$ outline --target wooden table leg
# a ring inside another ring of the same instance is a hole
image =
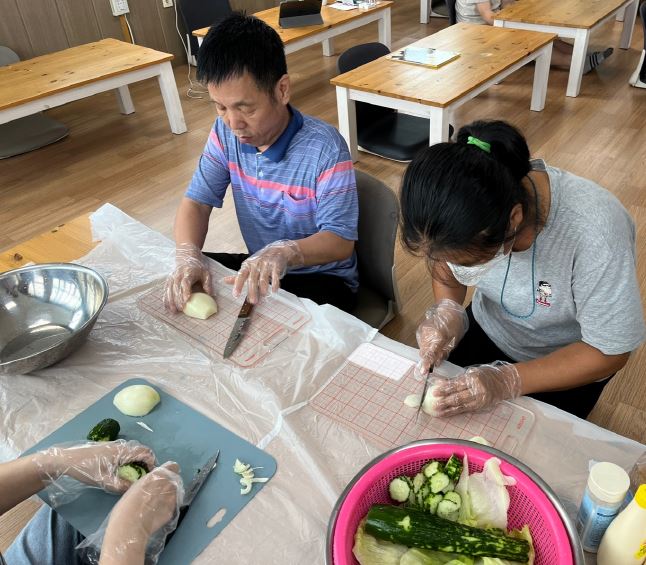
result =
[[[530,108],[533,111],[541,111],[544,109],[548,84],[549,75],[552,53],[553,41],[539,50],[539,54],[535,61],[534,78],[531,103]]]
[[[431,0],[420,0],[420,23],[424,24],[428,24],[429,18],[429,5]]]
[[[442,142],[447,142],[449,139],[449,120],[450,112],[448,108],[444,108],[430,107],[430,118],[429,145],[433,145]]]
[[[336,86],[337,100],[337,107],[339,127],[339,131],[346,142],[353,162],[358,161],[358,149],[355,100],[350,99],[348,88]]]
[[[587,53],[590,34],[590,30],[586,29],[577,29],[574,42],[572,57],[567,88],[566,95],[570,97],[575,97],[579,95]]]
[[[323,54],[324,56],[329,57],[334,55],[334,45],[332,37],[331,39],[327,39],[322,42],[323,48]]]
[[[162,96],[172,132],[176,134],[185,133],[187,129],[179,96],[174,76],[170,62],[165,62],[160,65],[160,74],[158,78]]]
[[[382,11],[381,17],[378,21],[378,30],[379,42],[387,46],[390,51],[391,47],[391,10],[392,9],[388,8]]]
[[[128,85],[124,85],[115,89],[115,93],[117,98],[117,101],[119,108],[121,114],[127,115],[135,112],[135,110],[129,90]]]
[[[624,15],[622,32],[620,42],[620,49],[629,49],[631,44],[632,36],[635,25],[636,14],[639,0],[635,0],[624,8]]]

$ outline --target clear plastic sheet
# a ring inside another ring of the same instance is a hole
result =
[[[274,456],[279,464],[277,473],[245,511],[239,514],[193,563],[200,564],[214,563],[257,563],[261,555],[263,564],[324,563],[327,522],[338,496],[357,471],[382,451],[351,431],[312,410],[306,403],[325,385],[356,346],[374,339],[376,344],[418,361],[416,350],[378,335],[373,328],[330,306],[321,307],[279,290],[282,296],[310,313],[311,321],[279,345],[256,367],[243,370],[201,352],[174,330],[137,309],[136,299],[153,285],[163,281],[174,265],[174,247],[171,241],[129,217],[108,204],[92,215],[93,234],[103,242],[78,262],[104,273],[110,285],[110,300],[84,346],[61,363],[28,376],[0,376],[0,461],[14,458],[128,378],[143,377]],[[571,516],[575,516],[586,481],[589,458],[613,461],[629,470],[645,449],[642,445],[531,399],[521,398],[514,401],[536,413],[536,424],[526,443],[518,450],[518,457],[544,478],[561,498]]]

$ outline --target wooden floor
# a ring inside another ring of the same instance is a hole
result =
[[[216,113],[208,99],[187,99],[186,66],[175,69],[189,132],[180,136],[171,135],[157,84],[153,79],[131,87],[137,112],[130,116],[119,115],[114,96],[108,92],[49,111],[50,116],[68,124],[71,135],[61,142],[23,156],[0,161],[0,250],[108,202],[163,233],[170,236],[176,207],[190,179]],[[641,24],[635,28],[632,48],[626,52],[617,48],[622,24],[610,22],[590,43],[597,46],[615,45],[615,53],[600,69],[584,77],[579,98],[565,98],[567,71],[551,71],[545,111],[530,112],[533,66],[518,72],[461,108],[452,120],[456,128],[476,118],[505,118],[520,127],[526,133],[533,155],[544,158],[551,164],[597,181],[617,195],[635,218],[638,229],[639,276],[643,297],[646,293],[646,121],[646,90],[632,88],[626,83],[638,62],[643,43]],[[607,389],[590,418],[597,424],[646,443],[646,358],[642,347]],[[336,74],[336,57],[324,58],[318,46],[287,56],[293,88],[293,103],[298,109],[337,125],[335,91],[328,81]],[[425,264],[397,249],[397,276],[404,307],[402,314],[385,328],[384,334],[414,346],[415,326],[433,299]],[[419,4],[412,0],[397,0],[393,10],[393,50],[444,27],[447,20],[433,18],[428,26],[419,24]],[[244,251],[229,197],[223,210],[213,214],[206,248],[227,251]],[[377,176],[398,192],[404,165],[362,153],[357,168]],[[372,24],[335,40],[336,54],[355,44],[377,40],[377,24]],[[0,551],[5,543],[0,526]]]

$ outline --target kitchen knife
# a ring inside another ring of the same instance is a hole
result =
[[[239,344],[245,332],[245,328],[249,321],[254,305],[248,301],[248,298],[246,297],[241,307],[237,318],[234,324],[230,335],[224,349],[223,358],[229,358],[231,355]]]

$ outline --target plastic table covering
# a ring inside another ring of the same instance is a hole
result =
[[[0,376],[0,461],[11,460],[125,380],[136,377],[144,377],[217,422],[272,454],[278,460],[278,470],[271,482],[202,553],[193,563],[261,563],[269,564],[324,563],[325,537],[329,515],[340,493],[358,470],[384,450],[311,409],[307,403],[331,378],[350,353],[363,342],[369,341],[415,360],[418,351],[387,338],[359,320],[331,306],[319,306],[280,290],[281,297],[308,311],[312,320],[282,343],[254,368],[242,369],[209,355],[183,339],[179,333],[139,310],[135,302],[141,294],[164,279],[174,264],[174,245],[169,239],[137,222],[113,206],[104,205],[91,216],[93,236],[102,243],[78,262],[103,273],[110,285],[110,299],[84,347],[55,366],[24,376]],[[526,397],[515,402],[533,411],[537,419],[528,440],[515,455],[550,484],[574,519],[586,481],[590,461],[609,460],[629,470],[646,447],[553,407]]]

